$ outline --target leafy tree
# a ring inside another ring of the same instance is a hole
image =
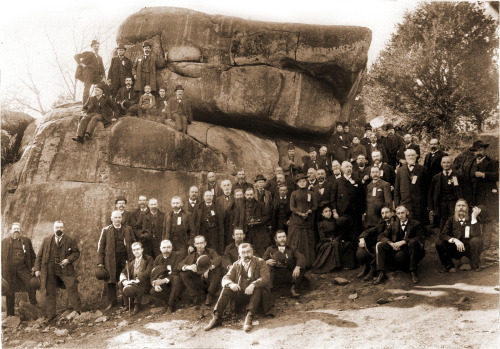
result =
[[[446,129],[451,131],[459,123],[470,122],[481,130],[486,119],[498,114],[498,77],[497,56],[498,50],[497,21],[485,14],[484,4],[464,2],[434,2],[421,4],[415,11],[406,13],[402,22],[372,67],[365,87],[378,94],[379,99],[397,115],[401,116],[403,124],[436,132]]]

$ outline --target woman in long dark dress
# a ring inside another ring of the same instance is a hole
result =
[[[320,239],[317,250],[317,257],[313,265],[313,273],[328,273],[341,266],[341,254],[340,250],[341,242],[341,236],[335,228],[335,222],[332,217],[332,210],[330,205],[324,205],[321,211],[322,219],[318,224],[319,239]]]
[[[302,174],[298,174],[296,180],[299,189],[292,192],[290,199],[290,207],[292,214],[289,221],[288,238],[288,243],[290,247],[298,249],[306,258],[306,267],[311,267],[315,259],[314,232],[313,228],[314,220],[313,213],[317,207],[317,197],[315,193],[307,189],[307,184],[306,175]]]

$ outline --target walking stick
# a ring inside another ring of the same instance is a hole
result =
[[[126,261],[127,276],[127,280],[130,281],[130,273],[128,265],[128,261]],[[129,318],[131,315],[131,301],[130,297],[126,297],[128,298],[128,304],[129,314]]]

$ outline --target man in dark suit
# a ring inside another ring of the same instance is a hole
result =
[[[195,186],[191,186],[189,190],[187,202],[187,212],[191,214],[194,212],[194,209],[196,205],[200,202],[199,195],[199,188]]]
[[[386,125],[387,137],[382,139],[382,143],[384,147],[387,154],[387,163],[395,168],[398,162],[397,160],[398,154],[404,146],[404,141],[400,136],[395,134],[395,127],[390,123]]]
[[[75,55],[74,58],[78,65],[75,76],[76,79],[82,81],[84,84],[82,103],[84,106],[88,99],[91,86],[94,84],[103,83],[105,80],[105,72],[102,57],[98,54],[100,43],[93,39],[91,45],[92,51],[86,51]]]
[[[316,173],[316,182],[312,189],[316,194],[318,198],[318,205],[320,206],[326,202],[329,202],[331,197],[331,191],[332,189],[331,184],[326,181],[326,171],[323,169],[318,169]]]
[[[253,317],[257,312],[265,293],[269,294],[269,283],[270,281],[269,270],[264,260],[254,256],[252,247],[249,243],[244,243],[239,246],[239,251],[240,259],[234,263],[229,271],[222,280],[222,291],[213,312],[213,317],[209,324],[205,327],[206,331],[220,325],[222,316],[224,311],[231,300],[241,303],[245,305],[246,313],[243,329],[248,333],[252,328],[252,323]]]
[[[131,212],[127,211],[126,212],[127,200],[124,196],[118,196],[115,201],[115,210],[121,211],[120,212],[122,216],[122,221],[120,222],[124,225],[130,226],[134,228],[132,222],[132,216]],[[110,224],[114,223],[113,222],[110,218],[109,223]],[[111,217],[111,213],[110,216],[108,217]]]
[[[317,157],[318,168],[320,169],[324,169],[326,172],[327,176],[331,176],[331,165],[332,159],[328,154],[328,150],[326,146],[321,146],[319,150],[319,153]]]
[[[103,85],[96,85],[94,89],[94,96],[93,96],[87,100],[82,109],[82,116],[78,123],[77,134],[72,140],[80,143],[84,143],[84,139],[89,140],[92,138],[94,130],[98,122],[102,122],[106,128],[113,120],[113,111],[118,110],[118,106],[108,97],[103,95]]]
[[[411,217],[425,225],[428,224],[427,201],[429,182],[428,172],[427,168],[416,163],[416,151],[412,149],[405,150],[406,165],[399,167],[396,174],[396,177],[394,193],[395,206],[404,205],[410,212]]]
[[[178,264],[183,259],[184,255],[182,252],[173,251],[172,243],[168,240],[163,240],[160,246],[161,254],[156,257],[153,264],[150,279],[152,287],[150,293],[152,296],[164,302],[166,306],[166,313],[169,314],[175,312],[177,300],[180,294],[181,288],[181,280],[178,269]]]
[[[115,100],[119,108],[118,113],[125,116],[138,116],[138,104],[140,97],[139,93],[133,89],[132,84],[132,78],[127,76],[124,80],[124,86],[119,88],[116,94]]]
[[[467,161],[464,166],[464,184],[465,194],[469,199],[472,206],[483,205],[487,207],[489,217],[492,217],[494,221],[498,221],[498,211],[499,197],[497,183],[499,179],[499,164],[497,160],[494,160],[485,154],[485,150],[490,145],[480,140],[474,142],[472,147],[468,149],[474,153],[475,158]]]
[[[31,275],[35,261],[36,256],[33,249],[31,239],[21,235],[20,223],[13,223],[11,227],[11,231],[9,236],[2,240],[1,245],[1,256],[2,278],[9,284],[9,291],[5,294],[6,298],[6,310],[7,316],[14,316],[15,296],[15,292],[23,290],[28,292],[28,297],[31,304],[37,305],[36,294],[36,290],[32,289],[30,285]]]
[[[386,164],[388,160],[387,154],[384,145],[380,142],[379,142],[376,134],[372,133],[370,137],[370,142],[366,146],[368,164],[373,166],[374,160],[372,156],[373,152],[377,151],[379,152],[381,156],[380,158],[380,162]]]
[[[424,165],[428,170],[430,178],[442,171],[441,164],[441,159],[448,154],[438,149],[439,145],[438,139],[431,139],[429,144],[432,151],[426,155],[424,161]]]
[[[245,236],[244,232],[242,228],[236,227],[233,232],[232,236],[234,241],[227,245],[224,251],[221,262],[222,271],[224,272],[229,271],[233,263],[237,261],[239,257],[238,249],[239,245],[240,245],[244,242]]]
[[[328,149],[334,151],[336,158],[340,163],[347,160],[347,152],[349,148],[350,141],[346,134],[344,134],[344,124],[341,122],[336,122],[336,132],[332,135],[328,144]]]
[[[191,223],[192,225],[191,230],[194,235],[202,235],[206,238],[207,246],[217,251],[217,253],[222,253],[224,246],[224,232],[222,214],[217,209],[212,191],[205,191],[204,196],[204,201],[195,207],[192,216]]]
[[[467,203],[463,198],[456,202],[454,215],[449,217],[441,232],[439,239],[435,246],[439,256],[442,266],[441,272],[455,272],[455,270],[452,258],[459,259],[464,256],[470,259],[471,263],[472,269],[476,271],[480,271],[480,256],[482,251],[483,243],[481,236],[481,227],[477,217],[481,214],[481,209],[477,207],[473,207],[471,216],[469,219],[469,207]]]
[[[184,88],[180,85],[175,86],[175,96],[171,97],[167,102],[167,118],[174,120],[177,131],[187,134],[187,127],[191,124],[193,120],[191,103],[190,103],[189,99],[184,96]]]
[[[199,235],[194,238],[195,251],[189,254],[179,263],[178,268],[181,271],[180,276],[193,303],[196,307],[199,306],[199,297],[201,293],[206,294],[205,305],[211,305],[220,284],[221,276],[221,271],[220,267],[221,259],[220,255],[213,249],[206,247],[207,243],[204,236]],[[201,259],[202,256],[207,256],[208,258]]]
[[[403,138],[404,143],[404,147],[399,150],[397,158],[398,158],[398,162],[402,165],[406,164],[404,153],[407,149],[413,149],[416,151],[417,155],[417,159],[416,161],[418,162],[420,158],[420,146],[417,144],[412,143],[413,139],[413,138],[411,134],[405,134]]]
[[[424,245],[424,241],[425,237],[424,230],[420,222],[408,218],[409,212],[405,206],[401,205],[396,208],[396,214],[398,218],[395,222],[391,223],[383,233],[379,235],[376,247],[376,262],[378,274],[377,278],[374,282],[375,285],[382,283],[387,278],[386,273],[390,267],[400,270],[409,270],[414,284],[418,284],[419,280],[417,273],[418,264],[423,258],[425,254]]]
[[[233,214],[235,206],[234,196],[233,198],[232,193],[232,183],[228,180],[223,180],[221,183],[221,187],[223,191],[223,195],[218,197],[215,202],[217,209],[217,211],[221,216],[223,226],[224,236],[223,244],[226,246],[232,241],[232,232],[234,228],[233,223],[234,219]]]
[[[54,234],[45,238],[42,243],[36,258],[34,269],[36,277],[40,277],[41,290],[45,295],[46,314],[49,322],[53,321],[56,317],[56,297],[58,284],[64,284],[70,305],[75,311],[80,312],[81,308],[81,301],[77,286],[77,277],[74,266],[80,255],[78,246],[75,240],[64,233],[64,224],[60,221],[55,221],[53,228]]]
[[[372,134],[373,128],[370,123],[366,123],[364,127],[365,132],[363,136],[360,141],[360,145],[361,143],[366,148],[367,146],[370,142],[370,137]]]
[[[267,221],[263,222],[267,228],[268,227],[270,229],[272,224],[270,219],[272,215],[272,202],[273,204],[272,196],[270,192],[264,189],[265,184],[267,179],[262,175],[260,174],[255,177],[254,183],[255,188],[254,193],[254,199],[263,204],[266,212]],[[262,251],[258,251],[257,253],[264,252]],[[254,249],[258,250],[254,245]]]
[[[306,266],[306,261],[305,256],[296,249],[294,249],[287,245],[287,235],[282,229],[275,232],[275,240],[276,244],[268,247],[262,257],[266,262],[270,269],[271,288],[275,289],[284,287],[285,288],[290,289],[291,296],[295,298],[300,296],[298,290],[303,280]]]
[[[380,178],[380,169],[374,166],[370,168],[370,175],[372,180],[366,185],[366,216],[364,222],[366,228],[372,227],[376,225],[380,222],[381,218],[380,213],[383,206],[392,207],[392,197],[389,183],[386,182]]]
[[[121,87],[125,87],[125,78],[132,77],[132,71],[133,63],[129,58],[125,57],[125,53],[126,49],[123,44],[119,44],[116,50],[117,56],[112,58],[110,67],[108,71],[108,79],[111,83],[110,88],[112,97],[116,96],[117,92]]]
[[[319,167],[319,164],[317,160],[317,153],[315,148],[314,147],[310,147],[309,150],[309,157],[305,162],[304,160],[302,171],[303,173],[307,173],[309,168],[314,168],[316,171]]]
[[[377,150],[376,150],[372,152],[372,166],[369,167],[368,170],[371,171],[371,167],[378,167],[380,171],[380,178],[385,181],[389,183],[391,187],[391,193],[394,189],[395,181],[395,177],[396,177],[394,168],[390,165],[386,163],[382,163],[382,154]]]
[[[194,243],[193,239],[194,235],[191,230],[191,223],[190,225],[191,214],[185,211],[184,212],[182,198],[178,196],[174,196],[171,200],[171,204],[172,210],[165,215],[166,223],[165,221],[163,239],[170,240],[173,245],[174,243],[174,250],[184,254],[192,252],[194,249],[193,243]]]
[[[292,213],[290,207],[290,192],[288,187],[284,183],[278,187],[278,192],[273,201],[272,220],[272,227],[273,231],[281,230],[288,231],[288,222]]]
[[[157,69],[164,67],[168,57],[168,52],[165,52],[163,59],[152,52],[152,47],[150,42],[147,41],[142,44],[143,50],[143,55],[140,55],[136,60],[133,66],[132,71],[135,80],[134,89],[140,93],[144,92],[144,88],[147,84],[151,87],[151,91],[155,94],[158,87],[156,76]]]
[[[359,154],[356,159],[356,161],[353,165],[353,171],[352,175],[355,180],[361,181],[363,185],[366,185],[370,178],[370,173],[366,158],[363,154]]]
[[[216,178],[216,176],[214,172],[208,172],[207,175],[207,185],[202,188],[202,193],[205,193],[206,191],[210,191],[212,192],[214,201],[220,196],[224,194],[221,188],[217,183]]]
[[[367,229],[362,232],[359,237],[358,247],[356,253],[356,258],[358,262],[363,268],[361,272],[356,277],[363,278],[364,276],[364,281],[368,281],[372,280],[376,270],[375,249],[378,237],[381,234],[386,230],[393,221],[393,217],[394,215],[392,207],[384,206],[380,211],[382,220],[378,224]]]
[[[135,233],[136,232],[138,228],[137,224],[141,216],[149,212],[147,197],[141,194],[138,198],[138,208],[130,213],[130,217],[128,221],[134,232]]]
[[[144,254],[144,250],[140,242],[134,242],[131,247],[134,257],[127,262],[126,267],[121,271],[119,285],[120,289],[124,295],[124,299],[133,298],[134,308],[132,314],[136,315],[141,309],[142,298],[145,293],[149,291],[150,281],[150,277],[154,262],[152,257]],[[126,297],[125,287],[135,287],[135,293],[133,297]]]
[[[451,157],[445,155],[441,160],[441,164],[443,171],[433,176],[432,178],[428,196],[428,204],[430,213],[434,218],[434,226],[442,229],[450,216],[452,216],[455,209],[455,204],[458,199],[463,197],[462,189],[463,183],[463,179],[461,175],[455,171],[451,169],[452,163]]]
[[[142,245],[143,245],[144,253],[145,254],[154,258],[161,253],[159,247],[165,233],[165,214],[158,209],[158,200],[152,197],[148,202],[149,211],[140,217],[137,223],[138,229],[137,234]]]
[[[364,200],[363,187],[360,181],[356,181],[352,176],[352,164],[345,160],[342,164],[342,177],[336,179],[333,183],[331,194],[331,201],[333,210],[333,216],[340,231],[342,236],[346,237],[350,237],[350,241],[354,241],[361,232],[361,222],[362,214],[364,211]]]
[[[117,297],[116,293],[119,280],[120,273],[126,265],[127,261],[133,258],[131,245],[137,240],[131,227],[126,225],[122,224],[122,213],[119,211],[113,211],[111,215],[112,224],[102,229],[98,244],[98,266],[105,269],[111,277],[105,281],[107,300],[107,305],[106,310],[110,310],[117,305]]]

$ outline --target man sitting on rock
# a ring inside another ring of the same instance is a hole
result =
[[[471,215],[469,219],[469,210],[468,203],[463,199],[459,199],[456,203],[454,216],[450,217],[445,224],[441,232],[439,241],[435,245],[437,251],[442,265],[440,272],[444,273],[456,271],[453,263],[452,258],[459,259],[464,256],[470,259],[471,263],[472,269],[476,271],[480,271],[480,256],[482,251],[483,243],[481,236],[481,227],[477,217],[481,214],[481,209],[477,207],[473,207]]]
[[[275,234],[276,245],[268,247],[263,256],[263,258],[270,267],[271,281],[271,286],[273,290],[285,287],[290,289],[290,293],[292,297],[298,297],[301,295],[296,291],[299,288],[304,277],[306,262],[305,256],[296,249],[294,249],[287,245],[287,234],[282,230],[278,230]]]
[[[90,97],[84,105],[82,109],[82,116],[78,124],[77,135],[71,139],[82,144],[85,140],[90,140],[96,127],[98,122],[102,122],[106,128],[113,120],[113,111],[118,111],[117,105],[111,101],[109,97],[103,95],[103,90],[104,88],[102,84],[99,84],[94,87],[94,96]]]
[[[374,286],[381,283],[386,279],[386,272],[389,268],[401,270],[410,270],[413,283],[416,284],[419,282],[417,271],[418,264],[423,258],[425,254],[424,245],[425,234],[422,224],[415,220],[409,218],[409,211],[405,206],[401,205],[396,208],[397,221],[391,223],[387,229],[378,237],[378,242],[376,246],[376,262],[378,274],[377,278],[374,282]]]
[[[199,296],[206,293],[205,305],[211,305],[220,284],[221,276],[220,266],[221,258],[214,249],[206,248],[207,243],[204,236],[199,235],[194,238],[195,251],[189,254],[180,262],[178,267],[181,271],[181,278],[195,307],[199,308]]]
[[[153,267],[150,278],[152,287],[150,293],[153,297],[157,298],[166,303],[166,314],[173,313],[176,309],[176,301],[179,295],[181,286],[181,281],[177,267],[183,256],[181,252],[172,251],[173,247],[172,243],[168,240],[163,240],[160,246],[161,254],[157,256],[153,264]]]
[[[129,260],[126,266],[122,271],[120,275],[120,288],[125,300],[133,298],[134,308],[132,314],[135,315],[140,311],[141,307],[142,298],[146,291],[147,285],[149,285],[150,277],[154,262],[151,256],[143,255],[143,245],[139,242],[132,243],[132,252],[135,258],[131,260]]]
[[[116,96],[116,102],[120,108],[119,111],[120,114],[126,116],[137,116],[137,104],[141,95],[133,89],[132,82],[132,78],[128,76],[125,80],[125,86],[120,88]]]
[[[265,289],[269,289],[270,276],[268,267],[264,260],[257,257],[253,256],[253,250],[250,244],[243,242],[238,248],[240,259],[233,264],[228,272],[222,279],[222,291],[214,309],[212,319],[205,329],[207,331],[221,324],[221,319],[224,311],[229,303],[231,299],[238,303],[246,306],[246,316],[243,328],[248,333],[252,328],[252,323],[253,317],[257,312]]]
[[[144,88],[144,92],[146,92],[139,98],[138,109],[138,116],[141,117],[145,115],[148,116],[150,115],[150,111],[156,106],[156,100],[154,95],[152,95],[151,90],[151,86],[147,84]]]

